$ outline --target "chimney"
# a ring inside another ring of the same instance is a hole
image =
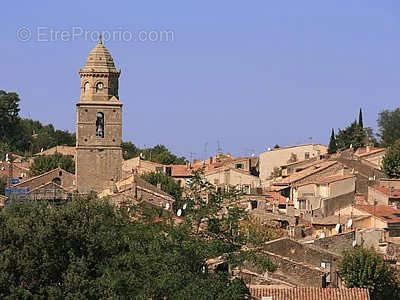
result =
[[[157,188],[161,190],[161,183],[157,183]]]
[[[366,151],[367,153],[371,151],[371,149],[370,145],[367,145],[366,147]]]

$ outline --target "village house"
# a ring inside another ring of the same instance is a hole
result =
[[[267,189],[273,191],[280,191],[282,195],[289,198],[293,201],[293,189],[295,186],[314,181],[320,178],[340,174],[344,175],[349,172],[343,166],[343,165],[336,161],[323,160],[316,164],[311,166],[301,171],[294,173],[287,177],[282,179],[278,179],[273,181],[272,185],[266,188]]]
[[[356,179],[354,175],[351,174],[347,175],[334,175],[318,178],[312,181],[300,183],[293,187],[293,202],[296,209],[309,211],[316,210],[320,210],[322,215],[327,216],[333,214],[335,210],[348,205],[354,202],[355,192],[355,183]]]
[[[384,148],[379,148],[367,146],[366,147],[362,147],[356,150],[354,154],[354,157],[362,162],[378,169],[382,169],[382,161],[386,153],[386,149]]]
[[[122,171],[125,177],[128,176],[133,173],[136,174],[142,175],[146,173],[157,173],[161,172],[166,173],[168,167],[165,165],[147,160],[144,159],[139,156],[126,160],[125,159],[122,163]]]
[[[209,182],[214,185],[218,188],[226,189],[227,188],[234,187],[239,190],[246,194],[250,194],[252,191],[256,191],[257,188],[261,189],[261,183],[259,177],[251,175],[250,173],[240,168],[224,167],[219,167],[221,168],[206,171],[204,175],[205,179]]]
[[[399,188],[380,186],[369,186],[368,189],[368,203],[373,204],[375,203],[379,205],[388,205],[393,206],[397,208],[400,208],[400,190]]]
[[[304,244],[289,238],[286,237],[274,240],[265,243],[257,253],[270,259],[278,266],[277,273],[283,276],[287,282],[300,286],[321,287],[319,288],[332,287],[337,287],[341,285],[341,281],[337,274],[337,265],[341,258],[341,255],[335,253],[312,245]]]
[[[22,198],[30,200],[65,200],[70,199],[72,194],[76,190],[75,175],[68,172],[60,168],[57,168],[40,175],[30,178],[19,183],[6,190],[6,194],[10,199],[17,198]]]
[[[116,183],[114,187],[105,190],[97,195],[101,198],[109,198],[111,203],[118,206],[128,206],[141,203],[145,203],[154,207],[158,207],[172,212],[172,206],[175,201],[175,199],[157,187],[141,179],[139,175],[133,174],[128,177]]]
[[[260,178],[263,182],[271,179],[271,175],[275,168],[280,168],[280,167],[289,163],[291,159],[298,161],[308,160],[312,158],[320,158],[327,153],[327,147],[323,145],[317,144],[306,144],[304,145],[300,145],[288,147],[284,147],[270,150],[262,153],[259,156],[259,168]]]
[[[281,166],[280,169],[281,174],[279,175],[283,178],[284,178],[292,174],[303,170],[314,165],[319,163],[320,159],[320,157],[315,157],[307,160],[298,161],[289,163]]]
[[[373,228],[384,229],[389,232],[389,237],[400,237],[400,210],[386,205],[359,205],[355,204],[339,210],[334,214],[357,216],[368,216],[368,218],[362,220],[362,224],[358,224],[359,228]]]
[[[14,162],[1,161],[0,164],[0,176],[7,177],[9,181],[10,180],[11,180],[11,184],[16,184],[23,180],[24,180],[30,177],[30,174],[29,165],[22,161],[21,162],[17,162],[13,161]]]

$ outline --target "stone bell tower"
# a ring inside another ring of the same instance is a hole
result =
[[[97,45],[91,50],[85,65],[80,71],[80,98],[77,104],[76,143],[76,181],[78,192],[85,193],[92,191],[99,192],[110,187],[116,182],[121,179],[122,173],[122,151],[121,147],[122,131],[122,104],[118,98],[118,82],[121,70],[117,70],[111,55],[104,45],[100,37]]]

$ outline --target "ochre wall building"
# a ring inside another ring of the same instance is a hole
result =
[[[76,181],[78,192],[85,193],[92,191],[99,192],[110,187],[116,182],[120,180],[122,175],[122,151],[121,147],[122,125],[122,104],[118,98],[118,82],[121,70],[117,70],[111,55],[102,42],[101,37],[98,43],[91,51],[85,65],[80,71],[80,98],[77,104],[76,145]]]

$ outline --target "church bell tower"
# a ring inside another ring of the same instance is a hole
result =
[[[80,71],[80,98],[77,104],[76,141],[76,181],[78,192],[83,193],[87,193],[91,191],[99,192],[110,187],[116,182],[121,179],[122,173],[122,151],[121,147],[122,131],[122,104],[118,98],[118,82],[121,71],[116,69],[114,62],[110,53],[104,45],[100,36],[98,43],[90,52],[85,65]]]

